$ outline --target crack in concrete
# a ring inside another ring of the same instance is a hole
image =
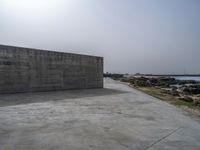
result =
[[[152,144],[145,148],[144,150],[147,150],[152,147],[158,143],[160,143],[160,142],[168,137],[176,132],[182,128],[183,127],[179,127],[175,129],[171,132],[165,136],[152,143]]]

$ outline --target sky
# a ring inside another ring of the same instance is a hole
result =
[[[200,73],[200,0],[0,0],[0,44],[52,50],[100,56],[104,56],[104,71],[115,73],[140,73],[167,74]]]

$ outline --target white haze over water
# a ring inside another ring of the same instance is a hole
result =
[[[105,57],[105,72],[130,73],[134,73],[138,72],[142,73],[163,74],[179,74],[200,73],[200,7],[200,0],[0,0],[0,44],[20,46],[55,50],[67,52],[80,53],[92,55],[99,55]]]

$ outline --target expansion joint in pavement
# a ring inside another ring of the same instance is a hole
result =
[[[152,143],[152,144],[145,148],[144,150],[147,150],[155,145],[159,143],[168,137],[176,132],[182,128],[183,127],[179,127],[175,129],[165,136]]]

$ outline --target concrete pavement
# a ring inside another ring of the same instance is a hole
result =
[[[156,99],[131,88],[124,84],[119,83],[110,79],[105,79],[105,89],[76,90],[72,91],[63,91],[30,93],[12,94],[0,95],[0,150],[75,150],[159,150],[200,150],[200,123],[189,117],[181,110],[171,105]]]

